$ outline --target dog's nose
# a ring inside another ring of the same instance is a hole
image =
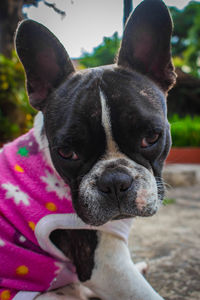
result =
[[[124,195],[125,192],[131,187],[133,180],[133,179],[130,175],[120,171],[112,171],[108,170],[103,173],[98,180],[97,185],[99,190],[111,198],[119,198],[120,195]]]

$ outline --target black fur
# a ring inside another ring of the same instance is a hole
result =
[[[72,261],[76,268],[78,277],[81,282],[89,280],[91,276],[92,272],[94,268],[94,255],[98,242],[97,234],[95,230],[57,230],[52,232],[50,237],[52,241],[58,248],[62,249],[62,252]]]

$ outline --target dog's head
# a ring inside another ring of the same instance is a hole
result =
[[[163,186],[161,176],[163,164],[171,144],[169,125],[167,119],[166,98],[167,92],[175,82],[175,74],[171,59],[170,41],[172,30],[172,22],[168,11],[162,0],[144,0],[135,10],[129,19],[125,29],[121,45],[115,65],[102,67],[76,72],[64,48],[52,33],[42,25],[30,20],[22,22],[18,29],[16,37],[16,49],[25,69],[27,78],[27,86],[30,102],[36,109],[42,110],[44,117],[44,131],[47,137],[52,161],[56,169],[64,180],[71,188],[74,208],[84,222],[94,225],[103,224],[110,220],[135,216],[147,216],[152,215],[156,212],[163,197]]]

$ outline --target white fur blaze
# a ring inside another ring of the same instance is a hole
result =
[[[112,131],[112,129],[110,117],[110,113],[108,105],[107,105],[105,96],[102,90],[100,90],[100,96],[102,111],[102,125],[105,131],[107,146],[106,153],[106,157],[116,157],[123,156],[118,150],[118,148],[113,138]]]

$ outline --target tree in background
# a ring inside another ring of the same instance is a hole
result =
[[[44,0],[0,0],[0,53],[6,56],[7,57],[11,57],[13,48],[13,40],[16,29],[19,22],[20,21],[24,18],[23,9],[24,6],[28,6],[32,5],[37,7],[39,2],[43,1],[48,7],[50,7],[63,16],[65,15],[65,12],[57,8],[55,4],[52,4]]]
[[[96,67],[96,66],[112,64],[114,61],[115,56],[120,44],[121,39],[119,37],[117,32],[115,32],[112,37],[105,37],[104,36],[103,41],[100,45],[95,48],[94,48],[92,53],[84,52],[82,57],[80,60],[81,65],[82,65],[87,68],[88,67]]]
[[[182,11],[172,6],[170,9],[175,26],[172,41],[172,50],[174,63],[176,67],[176,71],[178,75],[176,86],[170,91],[168,98],[168,113],[171,117],[175,113],[183,117],[190,113],[191,116],[200,115],[200,37],[200,2],[191,1]]]
[[[174,58],[174,62],[176,66],[181,68],[185,72],[200,78],[200,17],[200,2],[191,1],[183,10],[179,10],[175,7],[171,7],[170,9],[175,26],[172,41],[172,49]]]

